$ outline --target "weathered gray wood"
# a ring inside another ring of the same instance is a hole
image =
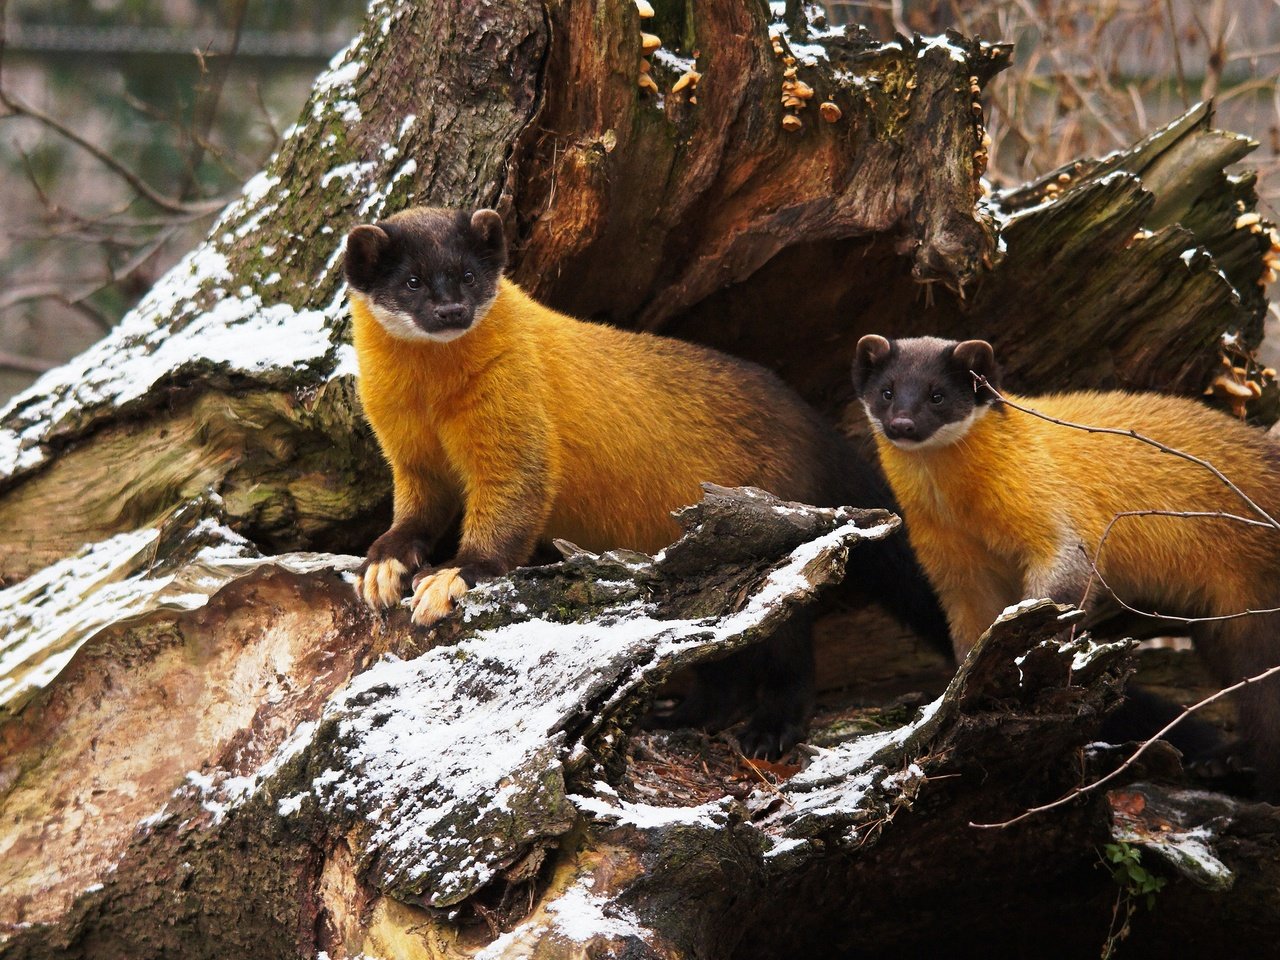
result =
[[[236,548],[235,576],[204,604],[179,613],[161,597],[91,634],[59,679],[2,727],[3,888],[0,909],[12,956],[69,955],[117,942],[130,957],[157,956],[183,942],[185,956],[216,956],[254,942],[285,943],[296,930],[317,931],[300,946],[353,956],[355,945],[333,943],[320,922],[344,891],[325,887],[330,868],[371,902],[389,897],[402,904],[447,908],[507,883],[529,890],[543,860],[581,820],[566,784],[592,782],[619,768],[626,735],[652,687],[679,668],[767,636],[823,585],[840,579],[847,550],[891,534],[898,522],[886,512],[808,508],[713,487],[705,502],[681,514],[689,533],[656,561],[639,554],[578,555],[553,567],[528,569],[466,595],[461,615],[430,635],[410,625],[406,609],[376,622],[338,573],[349,561],[256,556],[223,527],[220,538]],[[191,555],[190,534],[167,530],[162,542],[178,546],[151,560],[146,576],[176,569],[184,579],[208,575],[208,554]],[[197,892],[173,901],[150,892],[176,869]],[[271,849],[237,854],[240,837],[266,837]],[[197,947],[189,939],[205,923],[227,931]],[[372,936],[369,918],[361,917],[350,935]],[[201,523],[203,541],[219,541],[218,528]]]

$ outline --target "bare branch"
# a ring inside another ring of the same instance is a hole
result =
[[[1167,15],[1169,27],[1169,37],[1171,41],[1175,64],[1177,85],[1183,108],[1186,109],[1190,107],[1190,102],[1181,52],[1181,45],[1174,14],[1172,0],[1165,0],[1165,8]]]
[[[1207,461],[1167,445],[1130,429],[1091,426],[1075,423],[1050,416],[1007,399],[988,382],[986,378],[971,371],[977,388],[984,388],[1000,401],[1011,408],[1048,422],[1090,433],[1127,437],[1149,445],[1162,452],[1193,463],[1207,470],[1229,489],[1272,528],[1280,531],[1280,524],[1267,512],[1218,469]]]
[[[60,361],[50,360],[15,354],[8,351],[0,350],[0,369],[25,373],[42,373],[59,365]]]
[[[1100,569],[1101,554],[1117,522],[1123,519],[1135,517],[1159,516],[1177,519],[1219,519],[1272,529],[1270,523],[1219,511],[1134,510],[1117,513],[1107,525],[1092,558],[1088,558],[1091,566],[1090,580],[1086,587],[1080,605],[1082,609],[1092,589],[1093,578],[1097,578],[1113,599],[1126,611],[1146,617],[1187,625],[1203,622],[1212,622],[1280,612],[1280,608],[1248,609],[1230,614],[1212,616],[1192,617],[1164,614],[1135,607],[1119,596]]]
[[[1073,789],[1056,800],[1050,803],[1028,809],[1021,814],[1006,821],[991,823],[970,822],[970,826],[981,829],[1003,829],[1041,813],[1060,807],[1094,791],[1100,787],[1114,780],[1133,765],[1155,742],[1163,738],[1191,714],[1251,684],[1255,684],[1280,673],[1280,664],[1219,691],[1184,709],[1182,713],[1167,724],[1152,737],[1142,742],[1130,757],[1110,773],[1092,782]]]
[[[161,194],[144,181],[136,172],[104,150],[68,127],[56,118],[24,102],[0,86],[0,104],[9,109],[13,115],[24,116],[41,124],[87,152],[103,165],[129,184],[140,196],[159,208],[174,213],[185,214],[197,211],[203,214],[215,212],[225,206],[230,198],[225,198],[197,203],[190,203],[174,200]]]

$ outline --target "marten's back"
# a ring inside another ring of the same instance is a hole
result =
[[[1260,517],[1220,479],[1205,467],[1130,438],[1104,434],[1090,434],[1041,421],[1036,428],[1052,441],[1055,467],[1075,488],[1071,509],[1090,543],[1098,541],[1117,512],[1132,510],[1229,513],[1256,520]],[[1026,405],[1055,418],[1094,426],[1133,431],[1211,464],[1273,517],[1280,511],[1280,446],[1259,430],[1190,399],[1146,393],[1100,392],[1087,391],[1028,399]],[[1251,578],[1280,574],[1280,536],[1274,530],[1227,520],[1142,517],[1118,522],[1107,540],[1107,551],[1113,555],[1110,566],[1123,571],[1134,567],[1192,570],[1194,577],[1240,579],[1228,589],[1244,591]]]
[[[649,551],[670,543],[676,528],[668,512],[701,498],[700,482],[709,481],[728,486],[755,485],[785,499],[835,506],[861,494],[881,504],[867,470],[846,442],[772,372],[697,345],[658,336],[633,333],[566,317],[532,303],[546,407],[558,442],[561,483],[548,533],[588,546],[625,545]]]

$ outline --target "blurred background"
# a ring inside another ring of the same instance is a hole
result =
[[[366,0],[308,3],[295,0],[47,0],[1,0],[5,43],[0,68],[0,173],[4,186],[0,225],[0,402],[27,385],[43,370],[67,360],[101,337],[168,267],[206,235],[218,211],[267,160],[285,128],[297,118],[318,72],[359,31]]]
[[[315,74],[353,37],[363,20],[365,0],[321,4],[279,0],[0,0],[4,35],[0,74],[0,167],[5,184],[0,223],[0,402],[101,337],[177,258],[205,235],[218,211],[260,169],[304,104]],[[993,140],[989,177],[997,187],[1019,183],[1079,156],[1105,154],[1173,119],[1198,100],[1213,98],[1218,104],[1217,125],[1251,136],[1261,144],[1247,164],[1261,172],[1262,213],[1274,220],[1280,195],[1280,0],[830,0],[822,5],[833,23],[862,23],[878,37],[956,29],[968,35],[1016,43],[1013,64],[987,90],[987,124]]]

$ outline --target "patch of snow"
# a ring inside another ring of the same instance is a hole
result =
[[[1181,872],[1194,878],[1199,885],[1214,890],[1227,890],[1234,884],[1235,876],[1231,869],[1216,856],[1210,844],[1215,835],[1205,825],[1183,831],[1171,830],[1156,835],[1143,831],[1135,831],[1121,823],[1113,825],[1112,834],[1118,841],[1132,843],[1157,854]]]
[[[1099,656],[1118,649],[1126,649],[1129,645],[1128,641],[1120,641],[1109,643],[1097,643],[1087,634],[1081,634],[1071,641],[1060,645],[1058,649],[1060,653],[1072,653],[1072,671],[1077,672],[1084,669]]]
[[[617,939],[633,937],[645,940],[653,936],[651,931],[641,925],[629,911],[610,903],[607,899],[591,894],[588,881],[583,880],[547,905],[546,911],[553,919],[552,930],[570,940],[579,943],[586,943],[598,937]]]
[[[1052,603],[1053,601],[1043,598],[1033,598],[1024,599],[1005,608],[997,617],[992,625],[1003,623],[1014,619],[1024,612],[1045,603]]]
[[[1046,195],[1039,203],[1007,213],[1002,210],[998,201],[993,201],[985,207],[992,213],[1001,229],[1025,217],[1044,211],[1058,202],[1062,195],[1060,192]],[[1124,170],[1113,170],[1091,182],[1100,185],[1108,185],[1122,181],[1132,181],[1141,185],[1140,178]]]
[[[133,568],[142,554],[158,539],[159,531],[147,529],[120,534],[84,548],[73,556],[45,567],[12,587],[0,590],[0,705],[47,685],[57,676],[89,637],[106,625],[144,610],[172,578],[153,581],[121,574]]]
[[[288,554],[264,559],[247,539],[208,517],[186,534],[186,538],[215,538],[219,541],[202,546],[181,569],[174,573],[155,563],[149,553],[161,535],[157,529],[147,528],[120,534],[83,548],[74,555],[54,563],[0,592],[0,706],[51,684],[86,642],[105,627],[155,609],[187,611],[203,606],[226,583],[268,562],[299,572],[355,564],[357,559],[315,554]]]
[[[166,803],[155,813],[144,818],[137,823],[137,830],[149,830],[162,824],[172,816],[168,810],[168,804]]]
[[[775,825],[785,823],[788,834],[803,833],[805,820],[826,820],[834,815],[857,813],[875,800],[873,793],[876,789],[899,792],[906,780],[901,774],[889,774],[884,767],[873,762],[876,755],[887,749],[904,743],[933,719],[943,702],[940,697],[923,708],[915,721],[898,728],[868,734],[819,752],[807,768],[788,780],[783,791],[788,802],[784,810],[770,818]],[[913,763],[907,769],[923,776],[922,770]]]
[[[917,58],[922,58],[927,51],[937,49],[945,50],[953,62],[965,65],[969,62],[965,51],[948,40],[944,34],[930,37],[921,37],[924,43],[917,52]]]
[[[680,74],[683,74],[695,68],[695,59],[687,57],[683,57],[664,48],[659,48],[651,54],[652,59]]]
[[[359,378],[359,367],[358,358],[354,346],[348,343],[342,343],[337,350],[337,363],[329,379],[347,376]]]
[[[809,842],[806,838],[771,838],[774,842],[764,855],[765,860],[773,859],[798,849],[807,847]]]
[[[360,59],[348,59],[365,39],[362,35],[356,37],[347,47],[337,53],[330,62],[329,69],[321,74],[314,83],[312,95],[312,118],[316,120],[322,119],[326,108],[330,103],[339,104],[352,101],[341,95],[352,92],[356,81],[365,65]]]
[[[266,304],[260,295],[230,296],[223,287],[231,281],[227,258],[209,240],[180,260],[106,337],[71,361],[42,375],[31,387],[12,399],[0,414],[0,477],[33,468],[45,460],[44,441],[83,411],[103,407],[121,407],[146,395],[159,381],[197,365],[215,365],[235,373],[261,374],[267,371],[289,371],[322,361],[332,349],[332,317],[321,311],[295,308],[285,302]]]
[[[728,816],[723,799],[691,807],[664,807],[620,801],[612,803],[598,797],[578,795],[569,795],[568,799],[581,811],[602,819],[612,821],[619,825],[645,829],[661,829],[676,826],[698,826],[715,829],[726,824]],[[607,784],[603,785],[616,797],[616,793]]]
[[[335,180],[358,184],[368,177],[378,167],[372,160],[363,162],[351,162],[334,167],[321,176],[320,181],[321,188],[326,188]]]
[[[923,769],[913,760],[905,769],[887,775],[880,784],[882,788],[888,790],[901,790],[906,786],[916,781],[924,779]]]

